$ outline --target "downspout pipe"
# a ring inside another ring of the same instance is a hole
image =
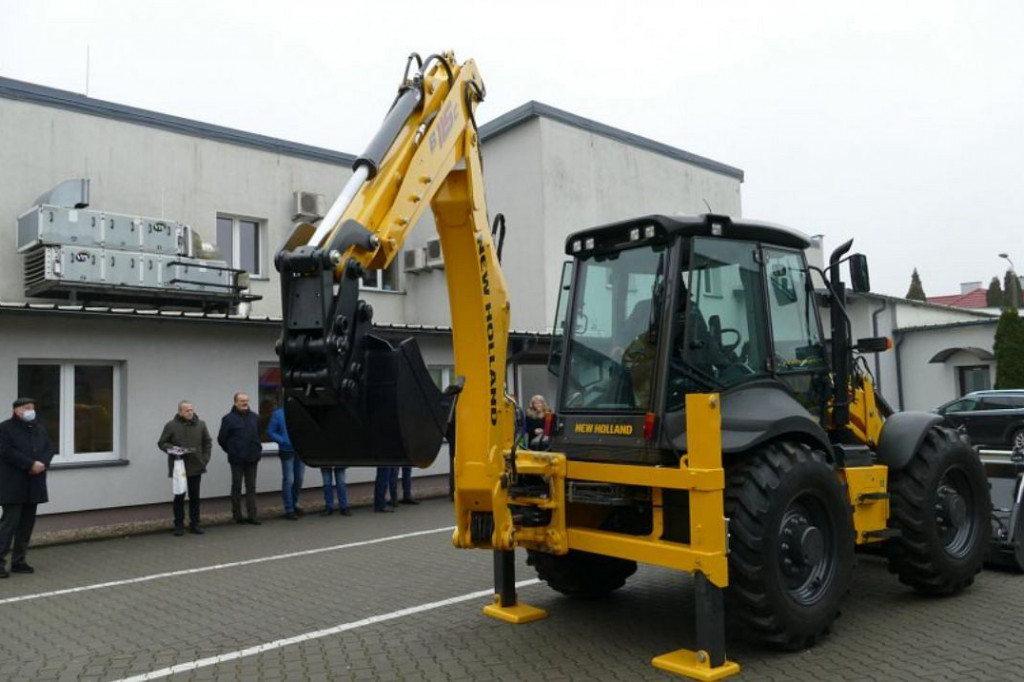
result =
[[[888,299],[883,299],[880,307],[872,313],[872,334],[875,338],[879,337],[879,328],[878,319],[879,315],[887,309],[889,303]],[[874,363],[875,367],[875,386],[880,394],[882,390],[882,379],[880,369],[880,353],[875,353]]]
[[[897,389],[899,409],[901,411],[905,410],[904,399],[904,395],[902,377],[900,348],[905,338],[903,333],[899,330],[893,329],[894,343],[894,348],[896,368]]]

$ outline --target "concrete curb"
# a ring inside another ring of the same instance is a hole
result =
[[[162,507],[160,517],[99,525],[86,525],[79,527],[38,533],[33,535],[29,548],[59,545],[149,534],[170,532],[173,528],[173,521]],[[436,499],[448,496],[446,477],[443,481],[431,480],[437,476],[424,479],[417,479],[414,491],[417,500]],[[230,512],[203,513],[203,527],[228,525],[234,523]],[[354,508],[371,507],[373,502],[372,491],[368,494],[362,492],[349,496],[349,506]],[[285,513],[282,505],[265,506],[259,508],[259,518],[264,521],[279,518]],[[310,504],[308,500],[303,500],[303,509],[310,515],[315,515],[324,510],[324,502]]]

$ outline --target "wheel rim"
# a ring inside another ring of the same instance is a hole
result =
[[[1024,429],[1016,432],[1013,438],[1012,447],[1015,449],[1024,449]]]
[[[827,593],[834,578],[837,568],[835,529],[834,521],[819,498],[809,494],[804,494],[792,500],[783,515],[780,527],[778,551],[779,566],[787,592],[796,603],[806,606],[816,603]]]
[[[935,507],[937,527],[939,538],[947,554],[958,559],[966,557],[972,548],[977,526],[974,495],[966,475],[962,470],[954,468],[944,472],[937,490],[937,498]]]

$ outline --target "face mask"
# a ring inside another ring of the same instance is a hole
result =
[[[36,416],[36,410],[27,410],[22,413],[21,418],[27,422],[31,422],[35,420]]]

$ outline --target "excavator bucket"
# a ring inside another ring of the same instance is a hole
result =
[[[285,416],[291,438],[301,458],[307,465],[319,467],[362,466],[404,466],[429,467],[437,455],[447,428],[455,397],[453,393],[439,390],[429,375],[415,339],[406,339],[394,347],[385,339],[366,334],[363,358],[365,378],[357,395],[331,404],[304,402],[301,395],[290,394],[285,397]]]

